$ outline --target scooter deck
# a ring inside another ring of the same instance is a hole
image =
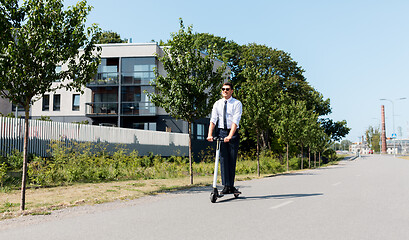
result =
[[[222,194],[221,191],[219,191],[215,188],[211,194],[210,195],[210,199],[212,203],[215,203],[218,198],[221,198],[225,196],[223,195],[228,195],[233,194],[235,198],[238,198],[241,193],[240,191],[237,191],[233,193]]]
[[[238,198],[240,194],[243,194],[239,191],[232,193],[226,193],[224,194],[220,191],[219,190],[217,197],[217,198],[221,198],[225,196],[226,195],[232,195],[230,194],[234,195],[235,198]]]

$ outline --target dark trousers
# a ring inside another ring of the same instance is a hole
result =
[[[238,153],[239,141],[238,129],[235,134],[232,138],[228,143],[221,142],[220,151],[220,163],[221,169],[222,185],[227,186],[234,186],[235,173],[237,156]],[[218,136],[223,138],[228,136],[230,130],[219,129],[219,133]]]

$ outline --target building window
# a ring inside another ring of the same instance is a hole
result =
[[[118,76],[119,64],[119,58],[103,58],[102,60],[101,58],[101,63],[98,67],[98,69],[97,74],[93,83],[94,84],[99,84],[97,85],[104,84],[112,85],[118,84],[118,80],[119,74]]]
[[[205,138],[205,133],[204,128],[205,130],[205,125],[203,124],[197,124],[197,139],[200,140],[204,140]]]
[[[42,111],[49,111],[49,102],[50,98],[49,100],[49,95],[43,95],[42,102]]]
[[[60,111],[61,95],[59,94],[54,94],[53,99],[53,111]]]
[[[155,58],[151,57],[141,57],[137,58],[122,58],[122,62],[121,69],[123,75],[122,78],[122,84],[126,84],[149,85],[155,77],[154,71],[153,71],[156,66],[156,62]]]
[[[75,111],[79,111],[80,109],[80,95],[78,94],[73,94],[72,110]]]

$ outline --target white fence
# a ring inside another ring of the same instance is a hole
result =
[[[73,141],[82,142],[101,142],[106,144],[112,148],[119,144],[130,151],[137,150],[140,155],[146,155],[150,153],[163,156],[180,155],[184,156],[188,155],[188,134],[173,133],[153,131],[119,128],[78,124],[68,123],[33,120],[29,120],[29,135],[28,152],[43,157],[47,156],[47,150],[51,141],[56,140],[64,141],[68,143]],[[15,149],[23,151],[24,126],[24,120],[20,119],[0,117],[0,154],[5,155],[9,154]]]

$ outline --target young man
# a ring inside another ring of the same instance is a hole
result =
[[[219,130],[218,137],[224,138],[224,142],[221,143],[220,150],[220,159],[222,183],[224,187],[221,194],[238,193],[238,191],[234,186],[236,162],[239,144],[239,134],[238,132],[240,119],[242,114],[242,103],[238,100],[232,97],[233,91],[233,85],[228,82],[223,85],[221,94],[223,99],[217,100],[213,106],[207,140],[211,142],[213,141],[213,132],[217,123]]]

